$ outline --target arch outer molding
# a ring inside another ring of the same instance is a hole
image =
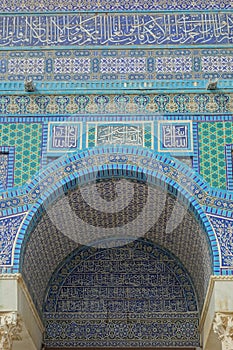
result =
[[[22,213],[27,208],[28,213],[21,227],[15,244],[14,257],[13,272],[18,272],[20,269],[20,261],[23,261],[24,251],[28,237],[48,205],[65,193],[79,184],[83,184],[97,179],[95,178],[106,178],[114,176],[122,177],[140,180],[153,185],[159,186],[179,199],[194,215],[208,237],[213,261],[213,271],[215,275],[221,274],[219,253],[217,240],[206,214],[208,208],[207,203],[213,203],[217,199],[212,197],[208,186],[199,175],[178,161],[170,157],[162,155],[150,150],[144,148],[120,146],[121,147],[104,147],[87,150],[63,157],[53,163],[38,174],[15,199],[17,206]],[[213,212],[217,213],[219,209],[215,208]]]

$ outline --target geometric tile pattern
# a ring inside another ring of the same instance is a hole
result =
[[[24,216],[25,215],[19,215],[13,216],[6,218],[4,218],[0,220],[0,265],[11,266],[13,262],[12,259],[13,251],[13,247],[17,233],[23,220]]]
[[[197,10],[232,9],[233,7],[232,2],[228,0],[216,0],[207,2],[206,0],[188,1],[178,0],[174,1],[166,0],[149,1],[145,2],[140,0],[136,2],[132,2],[131,0],[120,0],[116,2],[112,2],[111,0],[101,0],[101,3],[97,0],[92,0],[72,1],[61,2],[60,0],[52,0],[54,1],[46,0],[36,0],[32,2],[29,0],[25,0],[22,2],[15,0],[5,0],[0,5],[0,10],[3,12],[25,12],[30,11],[37,12],[56,11],[60,12],[61,11],[96,11],[101,10],[110,11],[117,10],[122,11],[137,10]]]
[[[43,310],[46,328],[45,340],[46,346],[138,346],[175,346],[179,345],[194,346],[199,346],[198,315],[196,296],[189,276],[177,259],[164,249],[144,240],[128,240],[123,238],[114,242],[114,248],[104,248],[84,247],[72,253],[70,257],[62,262],[62,266],[54,273],[48,289]]]
[[[26,96],[14,95],[8,96],[4,95],[0,96],[0,115],[4,116],[13,114],[30,115],[59,115],[60,113],[68,115],[98,114],[107,114],[111,115],[122,114],[135,115],[143,113],[150,115],[158,112],[158,118],[161,114],[176,115],[182,113],[193,115],[206,113],[215,114],[232,113],[233,107],[233,94],[220,93],[210,94],[206,93],[200,94],[183,93],[171,94],[166,93],[158,94],[144,94],[140,95],[134,94],[130,94],[126,95],[122,93],[118,95],[111,94],[85,95],[66,95],[62,100],[60,95],[56,96],[47,94],[38,96],[36,95]]]
[[[226,171],[225,148],[225,144],[233,144],[233,121],[231,122],[210,122],[198,123],[199,149],[200,169],[200,173],[209,184],[213,187],[225,189],[226,187]]]
[[[35,58],[31,57],[33,58],[15,58],[9,59],[8,64],[8,73],[9,75],[13,75],[17,74],[22,76],[20,77],[25,77],[25,74],[42,74],[45,68],[44,65],[45,63],[43,58]],[[19,55],[22,56],[22,55],[23,54]]]
[[[226,72],[233,72],[233,57],[224,55],[225,56],[215,56],[201,57],[202,69],[205,72],[211,72],[218,73],[219,71]]]
[[[103,73],[113,73],[118,72],[122,74],[129,72],[132,73],[142,73],[146,71],[146,59],[141,57],[137,58],[131,57],[114,58],[110,57],[111,58],[105,57],[107,58],[102,58],[100,61],[100,72]]]
[[[232,44],[233,40],[232,35],[232,26],[233,14],[230,12],[210,12],[204,13],[200,12],[180,13],[141,13],[134,13],[130,12],[114,14],[92,13],[80,13],[76,12],[72,14],[68,13],[62,14],[26,14],[23,16],[18,14],[6,16],[0,14],[0,45],[3,47],[18,47],[22,46],[27,47],[43,47],[66,46],[71,47],[72,45],[87,46],[96,46],[143,45],[151,46],[154,45],[170,45],[174,46],[181,45],[221,45]],[[207,30],[202,30],[201,35],[196,23],[201,23],[202,26],[208,28]]]
[[[177,72],[191,72],[193,68],[192,66],[192,51],[189,51],[191,54],[187,55],[187,57],[185,57],[185,51],[183,51],[183,53],[184,57],[171,57],[163,56],[155,59],[155,61],[156,71],[164,73]]]
[[[65,74],[70,73],[68,74],[85,73],[89,73],[91,69],[91,65],[90,58],[73,58],[75,59],[69,58],[56,58],[54,62],[54,73],[57,74]]]
[[[46,289],[52,274],[57,266],[75,249],[81,245],[93,246],[105,239],[116,238],[137,238],[142,237],[165,247],[180,260],[187,270],[192,279],[197,295],[200,308],[203,304],[205,292],[212,270],[212,259],[208,239],[192,214],[172,196],[160,189],[137,181],[126,180],[122,183],[119,178],[112,178],[108,180],[102,180],[87,184],[70,191],[48,207],[24,244],[24,252],[22,268],[22,272],[39,310],[41,309]]]
[[[228,219],[215,216],[208,216],[217,236],[220,248],[221,254],[221,262],[223,267],[228,266],[233,266],[233,220]]]
[[[0,146],[6,146],[15,147],[14,179],[14,186],[20,186],[30,179],[39,169],[41,150],[42,127],[40,123],[0,123]]]
[[[181,80],[179,79],[192,80],[200,79],[207,80],[212,78],[233,79],[233,50],[229,48],[227,49],[165,49],[152,49],[145,48],[140,50],[132,49],[110,50],[106,49],[102,50],[98,49],[96,50],[86,49],[81,50],[69,49],[65,51],[61,50],[20,51],[8,51],[0,52],[0,79],[7,81],[24,81],[26,76],[32,76],[34,81],[84,81],[109,80],[113,81],[130,80],[128,81],[143,80],[151,81],[156,80]]]

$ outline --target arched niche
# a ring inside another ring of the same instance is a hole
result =
[[[65,259],[54,273],[49,283],[43,306],[43,315],[45,322],[45,344],[49,347],[115,347],[179,347],[188,346],[192,347],[199,346],[199,333],[198,329],[199,317],[198,303],[193,285],[188,273],[176,257],[165,249],[145,239],[127,239],[121,238],[116,240],[110,239],[96,243],[95,247],[84,246],[74,251]]]
[[[93,246],[95,241],[112,238],[122,238],[121,226],[125,227],[126,237],[133,237],[137,239],[144,239],[166,250],[176,258],[187,272],[197,297],[197,304],[200,311],[202,307],[210,276],[219,264],[217,245],[213,233],[200,203],[205,194],[206,186],[200,178],[188,168],[172,158],[164,157],[151,151],[134,147],[119,147],[115,148],[99,148],[81,152],[53,163],[51,167],[45,170],[28,185],[27,194],[35,199],[35,204],[29,213],[20,232],[17,243],[20,248],[20,256],[15,255],[15,265],[22,274],[39,313],[43,317],[42,305],[47,288],[52,275],[59,265],[74,251],[83,247]],[[123,181],[123,187],[118,186]]]

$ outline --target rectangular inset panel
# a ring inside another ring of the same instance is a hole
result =
[[[87,147],[91,147],[105,145],[133,145],[145,147],[154,148],[153,138],[152,133],[152,122],[128,122],[124,123],[120,122],[112,122],[105,124],[102,122],[98,123],[87,123]]]
[[[73,122],[51,122],[49,124],[47,152],[57,154],[62,154],[65,152],[74,151],[81,148],[81,123]]]
[[[158,151],[163,152],[171,152],[177,154],[189,154],[193,152],[193,147],[192,126],[192,122],[184,120],[185,121],[160,121],[158,124]]]

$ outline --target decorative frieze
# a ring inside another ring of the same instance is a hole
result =
[[[155,45],[207,45],[211,44],[216,45],[228,45],[233,43],[233,14],[230,12],[219,12],[161,13],[124,13],[120,13],[95,13],[47,14],[35,15],[35,14],[0,16],[0,45],[4,48],[25,46],[26,47],[39,47],[68,46],[76,45],[83,46],[123,46],[144,45],[148,46]]]
[[[4,95],[0,95],[0,115],[7,116],[14,114],[26,116],[29,115],[57,115],[61,114],[70,116],[73,115],[94,114],[109,115],[124,114],[136,116],[142,113],[148,115],[156,115],[158,120],[164,115],[179,115],[182,113],[193,115],[197,113],[214,114],[218,114],[228,113],[232,114],[233,104],[233,95],[230,93],[199,94],[181,93],[172,94],[166,93],[160,94],[145,94],[141,95],[133,94],[123,95],[125,94],[80,95],[65,95],[67,96],[45,94],[25,96],[21,95],[14,95],[8,96]]]
[[[177,1],[165,0],[158,0],[154,1],[150,0],[146,1],[140,0],[135,1],[127,0],[120,0],[116,1],[108,0],[75,0],[77,1],[69,0],[65,1],[55,0],[37,0],[33,1],[29,0],[20,1],[16,0],[5,0],[0,3],[0,8],[1,12],[24,12],[28,11],[39,12],[54,11],[58,12],[65,11],[71,12],[72,11],[115,11],[150,10],[154,11],[165,10],[215,10],[232,9],[233,5],[231,1],[225,0],[206,1],[206,0],[191,1],[175,0]]]
[[[65,82],[72,81],[76,82],[98,81],[98,80],[110,82],[125,81],[134,82],[139,80],[154,83],[154,80],[161,83],[160,89],[164,80],[189,80],[198,81],[201,79],[206,80],[216,78],[225,80],[233,78],[233,51],[231,48],[223,49],[194,49],[190,48],[182,49],[178,48],[154,49],[149,48],[137,49],[120,49],[115,48],[109,49],[73,49],[62,50],[58,48],[50,50],[45,49],[41,50],[0,51],[0,81],[24,81],[29,76],[36,83],[47,81]],[[192,86],[197,89],[199,85]]]

